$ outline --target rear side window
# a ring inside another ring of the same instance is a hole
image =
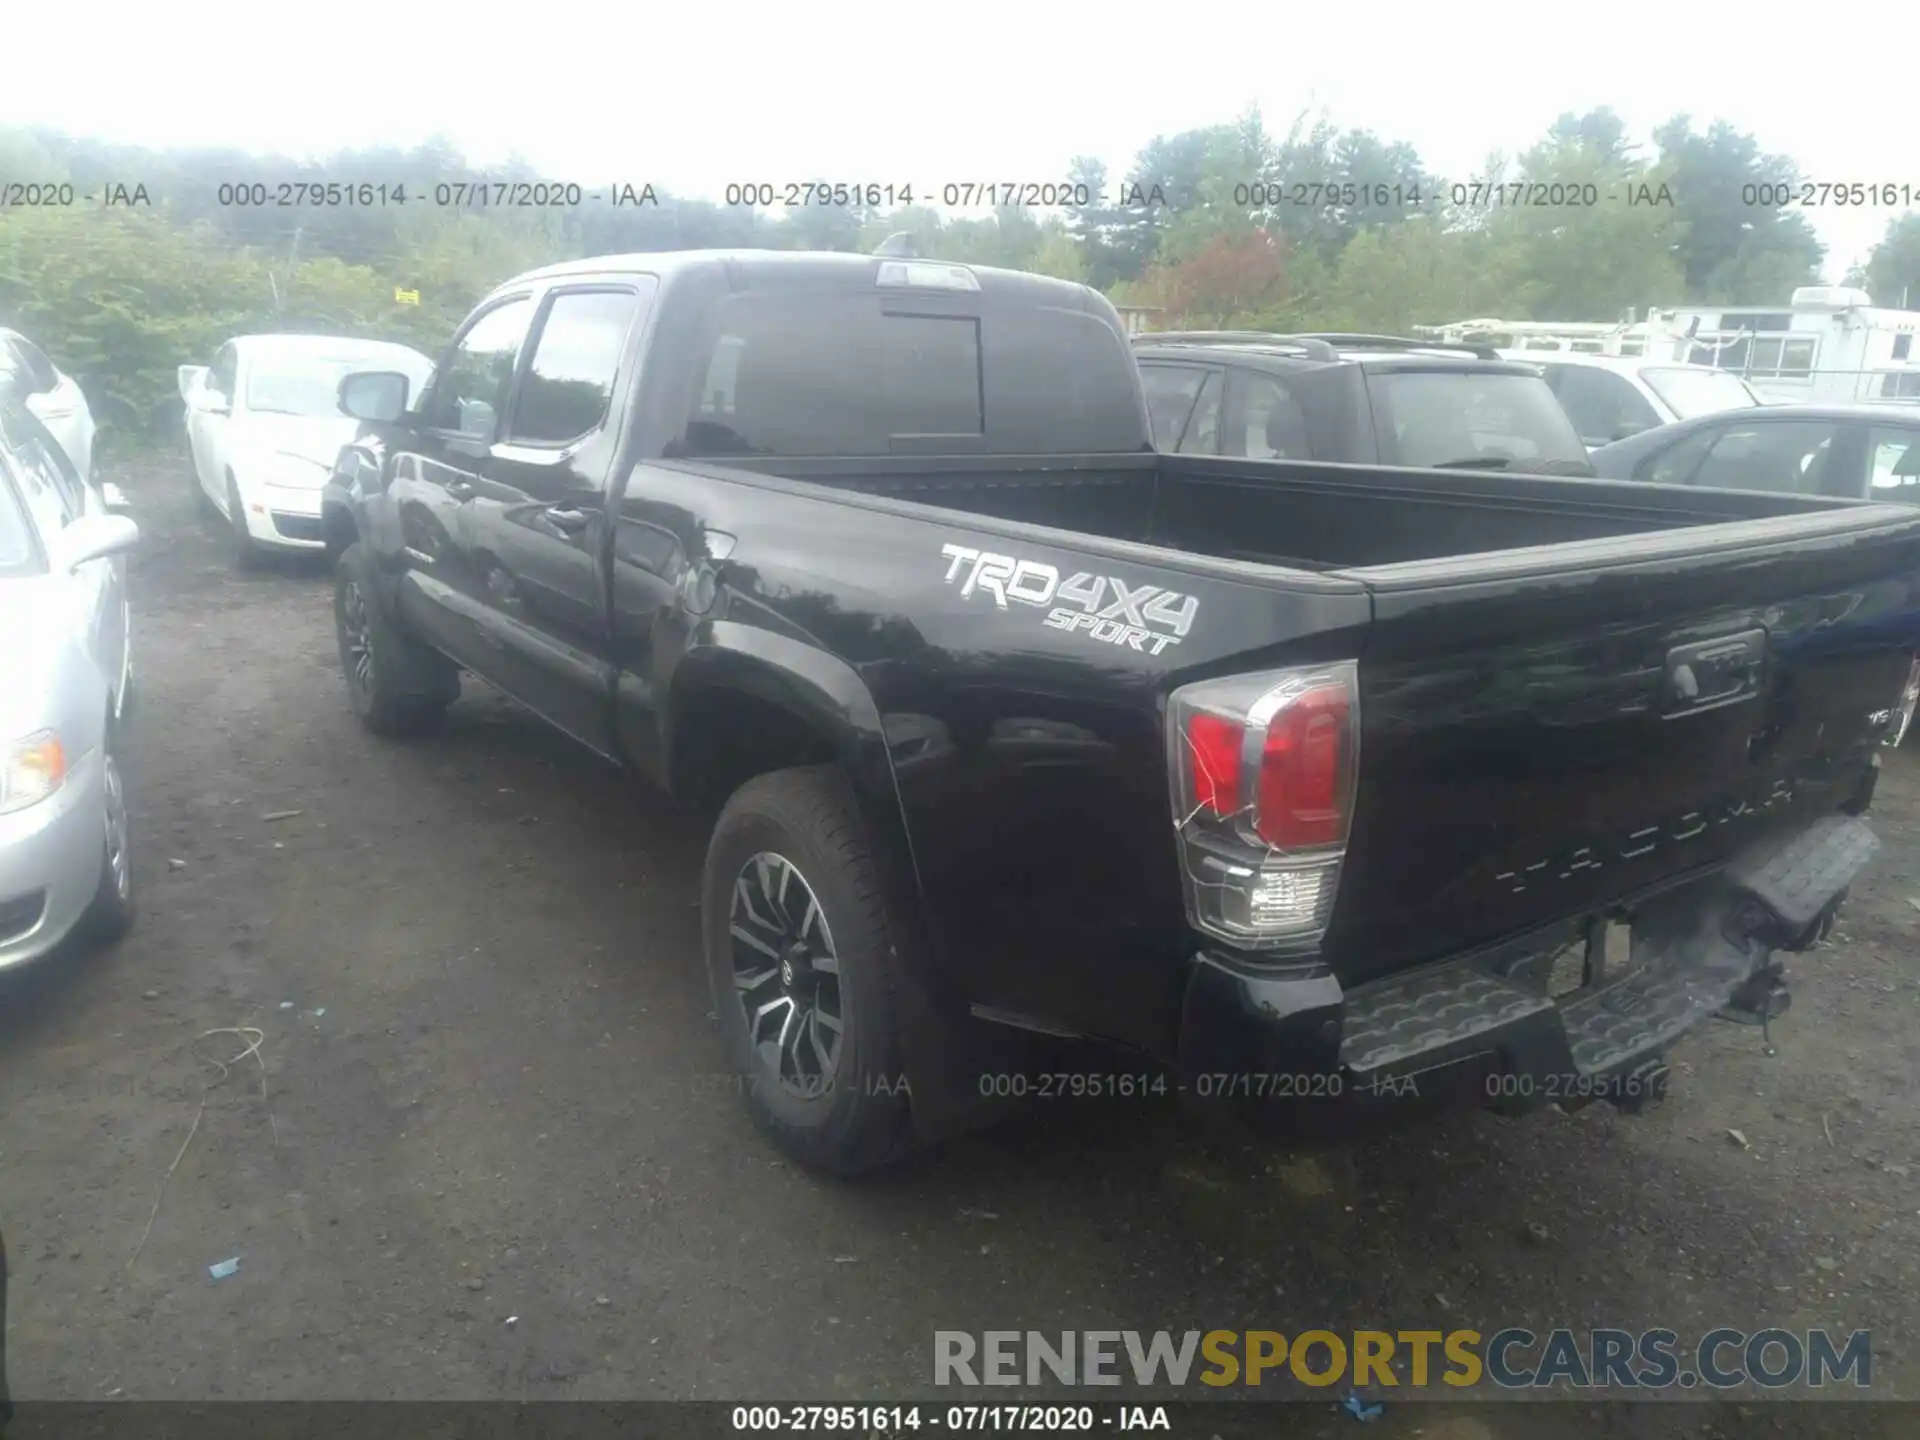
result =
[[[1828,492],[1838,433],[1838,426],[1829,421],[1774,421],[1733,426],[1720,431],[1691,482],[1697,486],[1816,495]]]
[[[1901,427],[1874,427],[1869,431],[1868,444],[1870,485],[1877,499],[1920,500],[1920,430]]]
[[[32,393],[43,393],[53,391],[58,385],[57,371],[42,351],[22,337],[14,336],[6,341],[6,346],[15,353],[19,366]]]
[[[642,301],[632,290],[566,291],[553,296],[543,322],[513,412],[510,439],[530,444],[564,444],[593,432],[607,417],[626,340]],[[650,297],[654,282],[649,278],[645,289]]]
[[[1130,355],[1111,329],[1086,313],[1028,306],[984,309],[984,314],[944,313],[941,302],[835,291],[735,295],[714,307],[683,438],[669,453],[693,456],[757,455],[848,456],[937,451],[945,444],[965,453],[1052,454],[1141,449],[1143,439]]]
[[[1555,392],[1582,441],[1593,448],[1661,424],[1661,417],[1626,378],[1603,369],[1569,365],[1544,366]]]
[[[1634,479],[1644,482],[1671,485],[1682,485],[1690,482],[1704,457],[1711,448],[1718,432],[1710,429],[1702,429],[1642,459],[1634,472]]]
[[[1209,373],[1178,449],[1180,454],[1217,455],[1220,451],[1222,410],[1225,386],[1221,372]]]
[[[1367,375],[1381,457],[1385,463],[1417,467],[1463,466],[1487,462],[1516,469],[1549,468],[1587,472],[1588,452],[1543,377],[1456,370],[1382,370]]]
[[[1178,446],[1197,398],[1209,372],[1197,367],[1165,365],[1141,365],[1141,373],[1156,445],[1164,450]]]
[[[1247,458],[1312,459],[1305,411],[1288,387],[1274,376],[1236,370],[1229,375],[1221,454]]]
[[[57,442],[24,407],[0,405],[0,441],[9,453],[31,504],[35,495],[42,496],[61,526],[80,516],[85,506],[81,480]]]
[[[5,458],[0,456],[0,576],[40,573],[41,566],[36,543],[26,514],[14,487]]]
[[[237,376],[237,348],[229,343],[218,352],[211,363],[205,381],[205,389],[222,399],[230,402],[234,393]]]

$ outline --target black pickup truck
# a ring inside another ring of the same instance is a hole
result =
[[[704,956],[727,1045],[756,1119],[799,1159],[840,1172],[870,1167],[980,1118],[982,1037],[1033,1031],[1118,1055],[1101,1084],[1335,1115],[1407,1095],[1507,1106],[1653,1098],[1675,1037],[1714,1013],[1770,1020],[1784,1007],[1780,953],[1812,947],[1876,843],[1861,815],[1920,684],[1920,515],[1910,507],[1537,476],[1155,454],[1139,375],[1113,308],[1080,285],[948,263],[831,254],[693,253],[600,257],[519,276],[476,309],[411,407],[402,376],[349,376],[340,405],[364,422],[327,489],[340,651],[353,706],[376,734],[429,730],[471,671],[609,759],[718,814],[703,873]]]

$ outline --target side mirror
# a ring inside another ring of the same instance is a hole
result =
[[[132,507],[130,502],[120,486],[111,482],[103,482],[100,487],[101,496],[106,510],[113,515],[126,515],[131,513]]]
[[[344,376],[337,388],[338,404],[342,413],[359,420],[383,423],[396,421],[406,413],[410,384],[408,377],[402,372],[360,372]]]
[[[181,365],[177,367],[177,381],[180,397],[191,404],[194,391],[201,386],[208,371],[208,366]]]
[[[84,516],[74,521],[61,532],[56,543],[58,564],[70,572],[89,562],[125,552],[137,545],[141,533],[137,523],[123,515]]]

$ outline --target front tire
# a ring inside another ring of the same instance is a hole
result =
[[[375,734],[395,738],[416,736],[434,730],[459,692],[458,670],[443,656],[402,633],[387,615],[376,585],[372,556],[363,543],[357,541],[344,551],[336,568],[334,609],[339,653],[351,701],[364,726]]]
[[[115,942],[130,932],[135,914],[130,853],[130,828],[124,776],[119,757],[118,727],[109,724],[102,742],[104,830],[101,876],[94,896],[78,927],[89,941],[102,944]]]
[[[218,514],[217,508],[208,493],[199,470],[197,461],[189,444],[186,451],[188,463],[187,468],[190,482],[193,505],[197,514],[206,518],[215,518]]]
[[[227,477],[227,518],[229,529],[229,548],[236,568],[247,571],[259,568],[262,556],[261,549],[248,530],[243,503],[234,476]]]
[[[773,772],[746,782],[725,805],[709,845],[702,887],[703,945],[716,1016],[754,1123],[800,1163],[828,1172],[851,1175],[899,1159],[915,1139],[903,1067],[904,1045],[896,993],[899,958],[876,873],[845,776],[836,765]]]

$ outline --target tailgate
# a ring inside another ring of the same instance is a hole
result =
[[[1920,514],[1904,507],[1861,504],[1828,512],[1349,571],[1373,593],[1376,619],[1359,666],[1360,745],[1353,828],[1323,951],[1350,984],[1616,903],[1721,862],[1753,840],[1844,806],[1859,793],[1912,670],[1920,615]]]

